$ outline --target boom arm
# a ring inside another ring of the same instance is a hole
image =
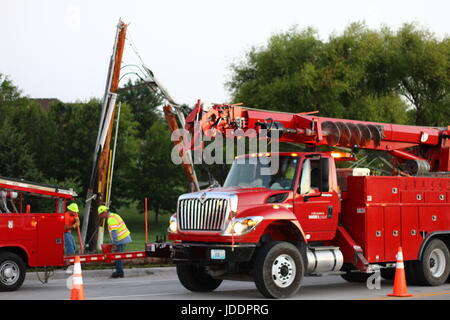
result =
[[[278,132],[279,141],[319,146],[321,145],[347,147],[354,149],[367,149],[385,151],[389,153],[401,163],[405,163],[410,173],[420,174],[430,171],[450,171],[450,126],[446,128],[424,127],[339,119],[315,116],[313,112],[296,114],[255,109],[234,105],[214,105],[207,109],[198,104],[191,114],[187,117],[185,129],[189,130],[194,139],[192,146],[202,130],[202,134],[213,137],[219,132],[227,137],[233,136],[234,131],[240,129],[250,136],[254,133],[259,136],[263,129],[267,129],[267,137],[272,138],[274,130]],[[195,126],[195,120],[199,120],[199,125]]]

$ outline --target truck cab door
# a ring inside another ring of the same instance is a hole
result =
[[[319,241],[332,240],[335,235],[338,219],[338,213],[340,210],[340,205],[337,190],[334,186],[335,179],[331,179],[335,172],[334,161],[327,157],[318,157],[304,158],[300,172],[298,187],[295,193],[294,200],[294,211],[307,237],[310,237],[309,241]]]

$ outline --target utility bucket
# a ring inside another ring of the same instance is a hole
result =
[[[103,244],[101,245],[102,253],[111,253],[112,251],[112,249],[113,245],[111,244]]]

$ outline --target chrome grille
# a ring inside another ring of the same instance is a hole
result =
[[[227,217],[227,213],[229,212],[228,203],[228,199],[218,198],[207,198],[202,201],[198,198],[186,198],[184,199],[180,199],[178,203],[178,218],[181,231],[182,230],[213,231],[221,231],[224,225],[224,221]]]

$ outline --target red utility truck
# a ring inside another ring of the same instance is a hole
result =
[[[169,237],[173,242],[172,253],[180,282],[190,291],[211,291],[217,288],[224,279],[254,281],[259,291],[268,298],[288,297],[299,290],[304,276],[337,273],[349,281],[365,282],[378,268],[384,278],[392,278],[398,249],[402,246],[408,282],[421,285],[440,285],[448,281],[450,269],[450,160],[449,128],[420,127],[317,117],[312,113],[294,114],[253,109],[234,105],[215,105],[205,111],[199,103],[187,119],[186,127],[195,139],[202,134],[213,137],[219,132],[231,137],[237,130],[258,136],[264,133],[269,139],[308,145],[312,152],[251,154],[236,158],[223,186],[179,196],[177,211],[170,219]],[[376,150],[390,153],[393,161],[393,176],[373,176],[366,168],[338,169],[336,161],[352,160],[352,154],[316,151],[318,146],[324,146]],[[278,160],[278,171],[270,175],[262,175],[262,169],[269,167]],[[195,126],[194,121],[200,121],[200,126]]]
[[[15,179],[0,177],[0,291],[11,291],[19,289],[23,283],[26,275],[26,269],[34,267],[61,267],[73,263],[75,256],[64,256],[64,222],[67,202],[73,200],[78,195],[73,191],[53,186]],[[98,262],[111,262],[115,260],[142,258],[146,256],[145,251],[114,253],[105,251],[104,253],[79,255],[81,263]]]
[[[52,186],[28,182],[21,180],[0,177],[0,291],[10,291],[18,289],[25,280],[26,267],[64,266],[64,216],[67,200],[72,200],[77,194],[71,190],[65,190]],[[49,212],[39,213],[32,213],[32,208],[29,203],[41,201],[47,199],[54,201],[54,205]]]

